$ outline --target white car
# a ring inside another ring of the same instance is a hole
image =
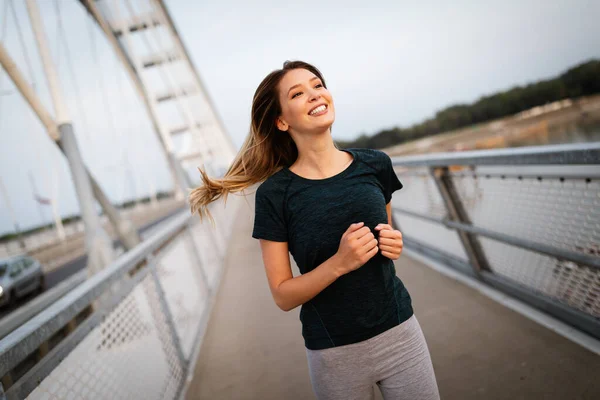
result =
[[[45,276],[40,262],[25,254],[21,254],[0,260],[0,306],[16,303],[17,299],[21,298],[34,291],[42,292],[45,288]]]

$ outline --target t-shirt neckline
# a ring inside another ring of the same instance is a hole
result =
[[[330,177],[325,178],[321,179],[311,179],[300,176],[293,172],[287,167],[284,168],[284,171],[288,174],[301,181],[312,184],[319,184],[328,183],[341,178],[346,175],[354,169],[358,162],[357,157],[358,157],[357,153],[349,149],[340,149],[341,151],[345,151],[353,156],[353,159],[349,166],[342,171]]]

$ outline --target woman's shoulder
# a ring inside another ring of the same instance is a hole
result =
[[[346,149],[358,155],[359,160],[360,160],[372,167],[378,169],[383,165],[385,165],[386,160],[389,156],[381,150],[374,149],[368,148],[350,148]]]
[[[257,189],[257,193],[259,192],[272,195],[277,194],[282,194],[290,179],[290,177],[285,173],[284,168],[282,168],[268,177],[267,179],[260,183]]]

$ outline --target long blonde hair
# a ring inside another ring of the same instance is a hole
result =
[[[305,69],[313,73],[320,78],[323,86],[327,87],[324,78],[317,68],[303,61],[285,61],[282,69],[275,70],[266,76],[255,91],[252,102],[250,131],[235,159],[222,179],[212,179],[198,166],[202,181],[202,185],[190,191],[189,198],[191,214],[199,213],[201,221],[205,213],[214,225],[214,221],[208,209],[209,204],[223,196],[226,203],[228,193],[239,192],[256,183],[261,182],[284,167],[289,167],[298,157],[298,148],[289,133],[279,130],[276,125],[276,120],[282,113],[278,92],[278,85],[287,72],[294,69]]]

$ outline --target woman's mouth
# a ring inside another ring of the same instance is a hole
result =
[[[328,106],[324,104],[319,106],[318,106],[311,110],[309,113],[310,116],[319,116],[324,114],[327,113],[328,109]]]

